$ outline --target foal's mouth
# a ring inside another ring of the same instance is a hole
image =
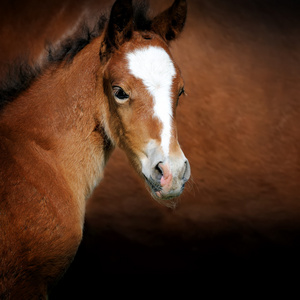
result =
[[[151,190],[154,194],[158,193],[162,191],[162,186],[157,182],[150,176],[150,178],[149,178],[144,175],[144,177],[147,183]]]
[[[150,190],[153,197],[158,200],[171,200],[177,197],[183,192],[185,184],[183,184],[181,188],[179,193],[171,193],[173,192],[168,193],[164,193],[163,188],[163,187],[150,176],[150,178],[149,178],[144,175],[145,180]]]

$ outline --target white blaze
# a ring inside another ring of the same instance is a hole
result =
[[[128,63],[131,74],[143,81],[143,83],[149,92],[153,96],[154,102],[154,114],[162,123],[161,146],[166,157],[168,156],[171,136],[172,107],[171,100],[171,90],[173,79],[176,73],[174,65],[170,57],[164,49],[159,47],[149,46],[149,47],[138,49],[132,52],[127,55]]]

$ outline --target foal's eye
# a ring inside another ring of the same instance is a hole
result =
[[[179,92],[176,103],[176,107],[178,105],[179,99],[182,94],[185,94],[185,91],[183,87]]]
[[[178,97],[180,97],[183,93],[184,95],[185,91],[184,88],[182,88],[179,93]]]
[[[129,98],[129,95],[125,93],[125,92],[121,87],[117,86],[113,86],[113,89],[114,95],[117,99],[121,100],[125,100]]]

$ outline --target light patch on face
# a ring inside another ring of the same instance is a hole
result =
[[[133,75],[137,78],[141,79],[149,92],[153,96],[154,102],[154,115],[162,122],[163,126],[161,136],[161,147],[166,157],[168,157],[170,144],[171,134],[172,109],[171,98],[171,90],[173,79],[176,73],[174,65],[170,57],[164,49],[159,47],[150,46],[145,48],[138,49],[132,52],[127,55],[129,69],[132,75]]]

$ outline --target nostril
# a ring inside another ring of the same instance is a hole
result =
[[[164,175],[163,170],[160,165],[162,162],[159,162],[155,167],[154,169],[155,173],[154,171],[155,175],[155,179],[158,181],[160,181],[163,176]]]
[[[188,160],[186,160],[185,163],[185,170],[183,175],[183,179],[185,182],[188,181],[189,177],[190,179],[191,172],[190,165]]]
[[[163,170],[160,165],[162,162],[160,162],[156,165],[155,169],[163,176]]]

